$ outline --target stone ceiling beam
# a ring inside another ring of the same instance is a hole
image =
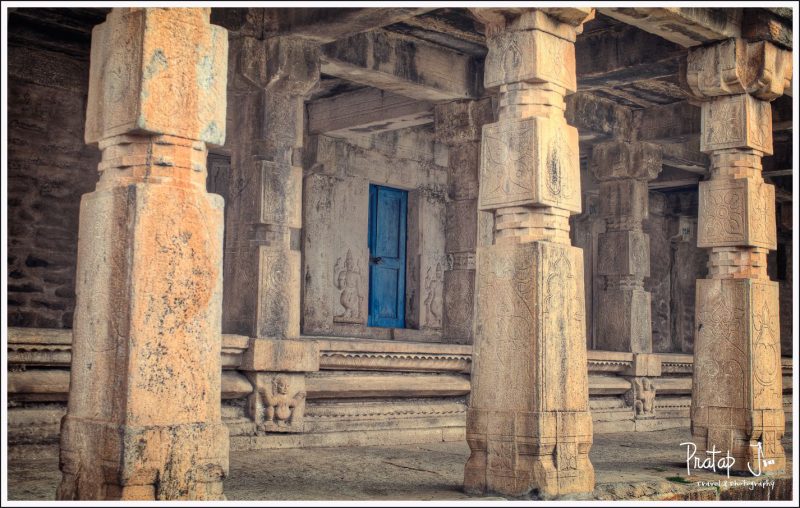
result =
[[[266,25],[275,31],[274,35],[291,35],[319,42],[326,43],[342,39],[364,32],[379,28],[409,19],[432,10],[433,8],[341,8],[337,9],[323,8],[281,8],[265,9],[265,15]]]
[[[742,9],[718,8],[680,8],[676,7],[662,8],[636,7],[614,8],[598,8],[601,13],[624,23],[632,25],[685,47],[690,47],[724,39],[741,36]]]
[[[565,115],[568,123],[579,129],[581,141],[607,140],[615,137],[630,138],[633,119],[633,114],[631,109],[621,106],[610,100],[587,93],[579,92],[566,97],[566,108]]]
[[[387,92],[373,88],[365,88],[314,101],[308,104],[308,129],[310,134],[324,134],[336,137],[361,136],[433,123],[433,107],[430,103]]]
[[[402,35],[382,30],[375,30],[322,46],[321,69],[323,73],[419,100],[435,102],[462,99],[479,98],[482,94],[482,66],[479,60],[454,51]]]
[[[623,24],[584,34],[576,40],[576,59],[579,90],[605,89],[653,79],[668,78],[678,74],[681,61],[685,59],[685,49],[679,45],[630,25]]]

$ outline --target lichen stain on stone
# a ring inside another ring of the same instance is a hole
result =
[[[148,64],[145,69],[143,79],[146,81],[151,79],[158,73],[167,69],[169,65],[166,56],[161,48],[157,48],[153,53]]]
[[[204,55],[197,64],[197,83],[200,89],[208,91],[214,89],[216,77],[214,73],[215,66],[213,57],[210,55]]]

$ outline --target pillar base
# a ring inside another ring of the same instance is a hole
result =
[[[549,497],[589,492],[594,489],[594,470],[588,457],[592,442],[592,421],[589,411],[567,412],[508,412],[472,409],[468,411],[467,440],[472,453],[465,466],[465,492],[474,495],[498,494],[515,497],[534,495]]]
[[[221,423],[211,424],[197,423],[148,427],[119,425],[66,416],[62,419],[60,465],[63,476],[56,495],[57,500],[224,500],[223,479],[228,473],[229,436],[227,427]]]

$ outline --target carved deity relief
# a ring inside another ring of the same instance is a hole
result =
[[[361,323],[365,320],[362,314],[362,304],[365,297],[361,294],[362,278],[360,262],[355,262],[351,250],[348,249],[344,263],[341,257],[337,258],[334,269],[334,284],[337,290],[341,291],[339,301],[343,311],[335,316],[334,320],[338,322]]]
[[[281,374],[273,375],[258,373],[256,379],[256,390],[251,396],[249,415],[253,420],[258,431],[265,432],[302,432],[306,393],[302,388],[304,384],[303,376]]]
[[[655,404],[656,390],[652,380],[646,377],[638,377],[633,379],[633,386],[626,394],[626,400],[629,405],[633,406],[634,410],[636,416],[654,416],[655,412]]]
[[[426,274],[425,285],[426,296],[424,302],[426,310],[426,316],[425,327],[430,328],[441,328],[442,322],[441,310],[442,306],[443,270],[442,263],[438,261],[435,267],[429,266]]]

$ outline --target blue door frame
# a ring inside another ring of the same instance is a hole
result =
[[[378,327],[405,328],[405,282],[406,258],[407,191],[375,185],[370,185],[369,233],[368,237],[370,257],[369,270],[369,310],[368,325]]]

